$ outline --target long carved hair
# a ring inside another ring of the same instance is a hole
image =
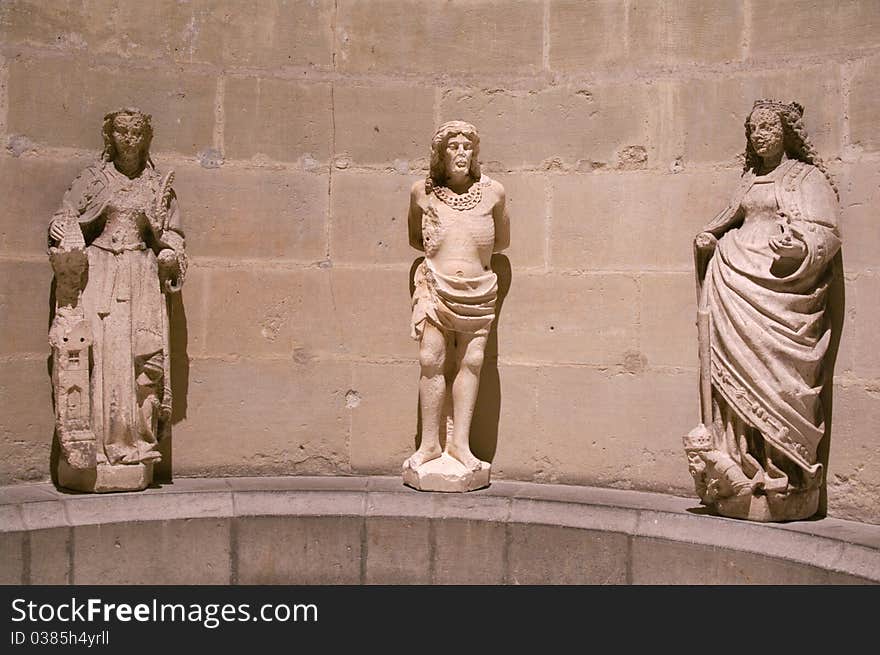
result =
[[[746,144],[744,162],[744,171],[759,171],[763,160],[754,150],[751,140],[752,130],[750,120],[753,113],[759,109],[769,109],[777,113],[780,118],[783,129],[783,140],[785,152],[788,157],[814,166],[822,172],[834,190],[835,194],[839,196],[838,190],[823,161],[809,138],[803,119],[804,108],[801,104],[794,102],[787,104],[774,100],[762,99],[755,102],[752,110],[746,118],[745,125]]]
[[[141,121],[144,127],[144,141],[142,155],[144,162],[148,165],[152,165],[149,152],[151,143],[153,136],[153,131],[151,123],[151,115],[146,113],[135,107],[126,107],[109,113],[104,116],[102,127],[103,146],[102,161],[111,162],[116,158],[116,149],[114,145],[112,136],[113,128],[113,124],[116,117],[122,115],[128,115],[136,117]]]
[[[448,121],[438,128],[432,140],[430,165],[429,174],[425,181],[427,194],[430,194],[434,186],[444,186],[446,181],[446,170],[445,159],[448,140],[454,136],[461,135],[467,138],[472,143],[472,154],[469,172],[470,177],[475,181],[480,180],[481,174],[478,156],[480,139],[476,128],[472,125],[463,121]]]

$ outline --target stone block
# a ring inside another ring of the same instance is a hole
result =
[[[333,37],[331,26],[334,13],[334,2],[330,0],[313,0],[307,3],[294,0],[197,0],[192,7],[195,34],[191,37],[190,51],[181,55],[190,56],[193,60],[225,65],[259,67],[273,69],[295,66],[330,70],[332,63]]]
[[[877,254],[880,250],[880,231],[877,224],[877,209],[880,205],[880,164],[866,161],[860,163],[833,167],[832,173],[836,180],[840,196],[840,228],[843,241],[842,249],[844,266],[847,271],[860,271],[866,269],[880,270]]]
[[[878,327],[880,323],[880,272],[875,273],[865,273],[857,277],[850,285],[850,289],[855,292],[848,296],[846,302],[848,306],[853,308],[853,324],[849,332],[853,342],[854,363],[853,372],[857,377],[868,379],[880,379],[880,352],[877,347]]]
[[[607,0],[586,3],[575,0],[552,0],[550,4],[549,42],[551,70],[592,73],[595,69],[611,66],[650,67],[691,63],[711,63],[729,61],[739,58],[744,19],[742,3],[731,0],[704,2],[697,0],[674,0],[665,2],[639,1],[632,3],[623,3]]]
[[[209,315],[211,269],[204,266],[197,261],[190,260],[185,283],[181,292],[172,298],[170,320],[172,361],[181,366],[187,366],[191,357],[203,357],[206,353],[206,343]],[[172,368],[172,380],[177,375],[182,375]]]
[[[0,548],[4,554],[4,558],[0,558],[0,585],[19,585],[26,584],[24,568],[24,539],[26,539],[26,533],[17,531],[0,532]]]
[[[405,269],[393,270],[333,268],[330,273],[333,300],[336,308],[345,308],[345,319],[338,315],[338,325],[341,347],[345,353],[366,359],[390,357],[413,360],[418,358],[418,344],[410,338],[411,302],[409,291],[410,276]]]
[[[735,584],[791,585],[796,584],[830,584],[828,572],[815,567],[758,554],[704,545],[641,537],[632,541],[632,583],[637,585],[656,584],[674,585]]]
[[[57,527],[45,529],[31,530],[29,534],[30,544],[30,575],[29,584],[42,585],[65,585],[71,582],[71,530],[67,527]]]
[[[73,528],[73,536],[75,543],[72,583],[81,585],[120,584],[136,585],[153,584],[230,584],[230,519],[214,518],[138,522],[133,515],[131,522],[80,525]]]
[[[50,219],[60,205],[64,193],[77,174],[91,162],[83,159],[74,159],[70,161],[56,161],[26,157],[0,157],[0,195],[4,200],[0,209],[0,253],[12,256],[23,255],[45,255],[47,247],[47,230]]]
[[[511,524],[508,529],[510,533],[508,551],[508,582],[512,584],[625,584],[627,580],[628,536],[623,534],[584,530],[546,525],[529,525]]]
[[[550,263],[552,268],[583,271],[598,270],[687,270],[693,267],[692,239],[726,204],[738,181],[738,175],[732,171],[717,172],[689,172],[677,174],[661,174],[646,172],[560,176],[553,178],[553,206],[550,224]]]
[[[545,264],[545,245],[547,238],[547,215],[546,190],[548,183],[542,176],[523,174],[497,174],[493,172],[488,175],[498,180],[505,187],[506,207],[510,221],[511,245],[504,252],[514,270],[531,267],[538,268]]]
[[[6,43],[13,44],[60,47],[62,49],[77,49],[85,46],[84,35],[88,27],[88,16],[69,3],[65,2],[46,3],[39,0],[10,0],[0,4],[0,39]]]
[[[363,532],[363,518],[359,517],[250,517],[237,519],[237,584],[361,584],[361,567]]]
[[[542,431],[537,422],[537,380],[542,371],[539,367],[510,365],[495,366],[492,360],[487,359],[484,364],[471,438],[471,446],[481,459],[492,462],[492,479],[542,479],[542,464],[537,458]]]
[[[649,366],[675,366],[695,369],[699,366],[696,321],[697,306],[694,274],[689,272],[673,273],[643,274],[640,279],[640,348]]]
[[[51,308],[50,295],[53,276],[52,267],[47,258],[46,262],[0,260],[0,279],[4,280],[0,286],[0,354],[19,354],[24,353],[49,355],[50,349],[47,335]]]
[[[353,472],[359,474],[373,474],[400,475],[402,462],[414,452],[417,428],[419,369],[415,362],[406,364],[382,364],[356,363],[352,365],[352,386],[346,393],[345,405],[351,417],[350,459]]]
[[[312,83],[266,78],[243,78],[231,77],[226,81],[224,105],[225,111],[225,155],[231,159],[249,159],[257,156],[277,161],[292,162],[303,160],[325,162],[329,157],[331,141],[331,86],[325,83]]]
[[[330,252],[333,263],[354,264],[397,264],[408,265],[422,253],[409,246],[407,221],[411,185],[422,176],[375,173],[334,172],[332,180]]]
[[[374,85],[335,85],[333,95],[335,134],[334,144],[336,153],[345,153],[357,164],[385,164],[406,170],[415,163],[417,169],[421,163],[412,160],[427,160],[430,154],[430,139],[434,130],[434,104],[435,88],[427,86]]]
[[[7,129],[9,133],[24,135],[37,144],[93,149],[99,153],[102,147],[101,128],[104,114],[121,107],[135,106],[152,115],[152,123],[155,135],[151,148],[153,153],[169,151],[192,155],[213,144],[213,124],[216,84],[212,77],[183,70],[105,69],[91,67],[83,60],[53,59],[34,60],[24,59],[11,62],[9,80]],[[162,168],[161,159],[156,162]]]
[[[375,4],[367,0],[344,0],[339,2],[336,24],[337,66],[345,72],[465,73],[526,74],[540,71],[542,66],[543,20],[543,3],[530,0],[483,0],[458,4],[453,8],[447,5],[426,4],[417,0],[385,0],[378,18]],[[454,43],[455,47],[443,47],[436,44]]]
[[[679,81],[673,91],[675,123],[674,131],[681,143],[686,164],[716,162],[739,166],[745,147],[744,123],[756,99],[775,98],[787,102],[797,99],[805,108],[804,119],[809,136],[824,160],[831,160],[842,151],[842,119],[840,71],[836,65],[826,65],[790,67],[783,71],[758,72]]]
[[[756,3],[751,10],[751,33],[749,41],[749,52],[752,57],[790,56],[798,54],[811,55],[827,52],[875,46],[879,43],[878,32],[880,28],[880,7],[871,0],[843,0],[833,3],[827,3],[820,0],[782,0],[774,3]]]
[[[547,470],[544,481],[581,483],[620,488],[636,488],[660,490],[686,490],[690,482],[680,438],[691,429],[698,419],[698,407],[696,374],[681,374],[646,371],[639,374],[604,371],[581,367],[547,367],[538,381],[537,422],[541,427],[542,437],[537,445],[537,459]]]
[[[649,116],[656,104],[657,88],[633,84],[604,83],[584,86],[554,86],[546,89],[510,90],[491,88],[446,89],[442,96],[440,110],[444,120],[456,118],[470,122],[480,130],[481,142],[480,158],[494,169],[508,170],[523,167],[556,168],[570,166],[603,167],[616,165],[622,150],[632,146],[644,148],[648,158],[647,165],[651,164],[650,150],[653,146],[647,120],[634,120],[622,117]]]
[[[365,584],[431,584],[431,562],[432,552],[430,531],[432,526],[430,520],[422,518],[396,518],[370,517],[366,522]]]
[[[506,527],[504,523],[453,519],[434,520],[435,545],[434,552],[434,584],[505,584],[505,573]]]
[[[54,429],[54,421],[51,380],[45,358],[20,361],[6,361],[0,365],[0,403],[4,409],[0,417],[0,484],[9,484],[49,479],[50,453]]]
[[[591,274],[576,276],[552,274],[544,275],[522,273],[514,277],[498,320],[498,342],[501,356],[519,363],[548,362],[563,362],[611,365],[622,363],[628,352],[635,348],[637,337],[638,287],[634,276],[614,274]]]
[[[875,56],[867,59],[860,60],[853,65],[853,71],[850,86],[849,107],[850,143],[867,151],[880,151],[880,128],[876,119],[876,108],[880,100],[880,57]],[[880,23],[880,8],[877,8],[877,23]]]
[[[352,382],[349,364],[320,361],[301,364],[288,360],[243,360],[236,362],[196,360],[191,364],[187,402],[193,409],[187,419],[175,425],[174,462],[176,475],[281,475],[336,474],[349,471],[348,440],[349,422],[344,397]]]
[[[207,170],[196,166],[178,166],[175,187],[181,201],[184,222],[191,256],[202,256],[228,259],[273,258],[313,262],[324,259],[326,255],[326,232],[329,182],[326,174],[305,173],[288,170],[246,170],[223,168]]]
[[[283,355],[306,361],[320,353],[335,351],[340,340],[336,307],[339,299],[334,297],[330,273],[317,268],[301,269],[284,269],[268,265],[237,269],[211,269],[206,350],[211,355],[229,355],[252,356]]]

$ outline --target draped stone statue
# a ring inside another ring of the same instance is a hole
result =
[[[481,173],[478,158],[480,141],[476,129],[468,123],[453,120],[440,126],[433,137],[429,176],[412,187],[408,223],[410,245],[426,254],[415,273],[412,312],[411,336],[419,342],[421,373],[419,391],[422,431],[420,448],[403,463],[403,481],[416,489],[438,491],[468,491],[489,485],[490,465],[474,457],[468,444],[487,339],[494,319],[498,288],[497,277],[491,266],[492,254],[509,246],[509,224],[505,209],[505,194],[502,185]]]
[[[148,155],[152,137],[151,116],[130,107],[105,115],[103,126],[104,151],[100,161],[82,171],[69,188],[49,226],[49,254],[56,276],[56,309],[48,336],[53,354],[53,379],[57,437],[59,441],[58,483],[75,490],[99,492],[143,489],[152,482],[153,466],[161,458],[157,442],[170,427],[171,403],[168,296],[181,290],[188,264],[177,201],[172,187],[173,171],[160,176]]]
[[[702,423],[683,440],[700,501],[724,516],[763,521],[805,519],[816,513],[825,473],[816,453],[825,432],[825,417],[820,396],[824,379],[830,379],[829,345],[832,339],[828,307],[829,286],[833,277],[832,261],[840,248],[837,190],[806,134],[802,105],[759,99],[745,123],[746,144],[744,173],[729,205],[697,235],[694,243],[697,281],[701,411]]]

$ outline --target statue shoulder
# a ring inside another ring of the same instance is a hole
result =
[[[70,196],[83,198],[83,204],[88,202],[106,188],[108,180],[104,162],[96,162],[80,171],[71,183],[67,193]]]
[[[495,202],[504,200],[506,196],[506,192],[503,185],[495,179],[491,178],[484,174],[481,178],[480,182],[485,185],[489,194],[493,194],[496,200]]]

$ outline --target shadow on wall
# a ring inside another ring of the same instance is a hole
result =
[[[488,336],[480,378],[480,384],[470,431],[470,444],[473,454],[480,459],[491,463],[497,450],[498,430],[501,408],[501,386],[498,368],[498,326],[504,302],[512,283],[512,268],[509,260],[505,255],[496,253],[492,255],[491,266],[498,278],[498,291],[496,303],[496,317],[492,325]],[[417,427],[414,443],[414,451],[420,446],[422,433],[421,408],[417,399]],[[409,277],[409,292],[411,298],[414,291],[414,275],[420,264],[424,261],[424,257],[417,257],[411,267]],[[449,369],[446,373],[447,381],[447,394],[451,394],[451,384],[454,371]],[[445,442],[441,434],[441,441]],[[452,361],[453,357],[446,360]]]
[[[840,249],[832,262],[831,271],[832,275],[828,292],[827,308],[831,339],[826,356],[823,374],[823,387],[820,398],[824,412],[825,432],[817,450],[817,461],[823,465],[825,480],[821,487],[817,516],[823,517],[827,515],[827,479],[829,468],[829,457],[833,419],[833,376],[843,327],[845,312],[845,285],[842,253]]]

